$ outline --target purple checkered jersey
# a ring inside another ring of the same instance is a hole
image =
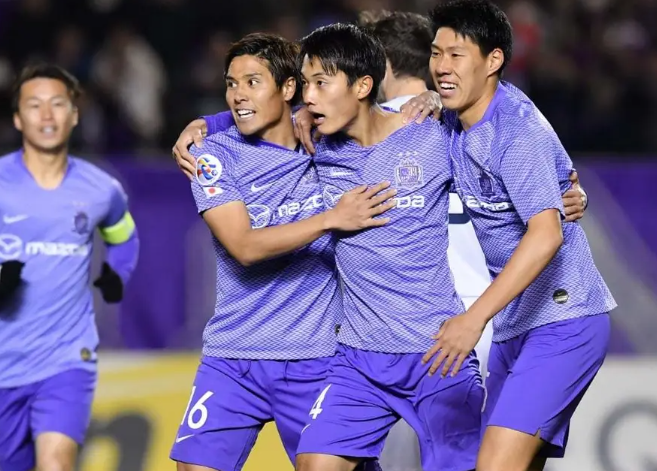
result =
[[[445,113],[445,120],[450,131],[450,153],[454,169],[456,190],[467,208],[483,250],[491,276],[497,276],[511,257],[527,229],[527,223],[532,217],[545,210],[556,209],[564,216],[562,194],[570,188],[569,176],[573,168],[571,160],[550,124],[530,100],[517,88],[502,81],[482,120],[465,132],[452,112]],[[583,229],[578,222],[562,223],[564,242],[555,257],[533,283],[494,318],[494,341],[503,341],[513,338],[531,329],[554,322],[607,312],[616,307],[616,303],[596,267]]]
[[[338,337],[339,342],[359,349],[391,353],[424,353],[433,343],[431,336],[436,333],[444,320],[463,311],[463,305],[455,290],[447,259],[449,188],[452,178],[451,163],[445,151],[447,141],[441,125],[432,119],[420,124],[409,124],[374,146],[362,147],[341,135],[326,137],[318,144],[315,158],[326,205],[330,207],[335,205],[343,193],[359,185],[389,181],[397,189],[396,206],[385,215],[392,220],[385,226],[354,233],[336,234],[336,263],[339,271],[345,316]]]
[[[217,268],[215,313],[205,328],[203,338],[203,353],[208,356],[230,358],[287,360],[313,358],[334,355],[336,345],[335,328],[336,317],[340,312],[340,299],[338,295],[332,239],[327,235],[293,253],[247,267],[241,265],[214,239]],[[241,201],[246,205],[253,229],[296,222],[325,210],[315,167],[308,155],[240,134],[234,125],[229,130],[206,137],[202,148],[192,147],[191,152],[197,159],[196,176],[191,185],[199,213],[235,201]]]
[[[93,295],[89,287],[95,230],[111,227],[123,218],[127,210],[127,197],[120,183],[104,171],[87,161],[69,156],[67,171],[60,185],[54,189],[45,189],[38,185],[25,165],[22,150],[0,158],[0,264],[14,259],[25,263],[21,278],[21,287],[9,303],[0,306],[0,388],[9,388],[34,383],[69,369],[96,371],[98,339],[93,306]]]

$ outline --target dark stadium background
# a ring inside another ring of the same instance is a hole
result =
[[[118,177],[126,187],[143,242],[140,262],[121,309],[110,308],[97,301],[98,321],[104,346],[94,420],[81,469],[85,471],[158,471],[175,468],[166,458],[188,398],[197,359],[203,325],[211,314],[214,297],[214,260],[207,230],[196,215],[187,183],[170,158],[170,148],[186,123],[197,116],[224,110],[223,56],[232,39],[256,30],[275,32],[294,40],[318,26],[337,21],[353,21],[360,10],[384,8],[425,12],[435,2],[424,0],[252,0],[239,2],[224,0],[0,0],[0,150],[8,151],[19,146],[19,136],[12,128],[9,89],[14,74],[27,60],[48,59],[68,68],[83,82],[86,92],[80,104],[82,119],[74,135],[74,153],[94,161]],[[524,89],[549,119],[572,155],[591,202],[583,223],[596,260],[620,306],[614,313],[613,353],[576,414],[568,459],[550,465],[549,471],[654,471],[657,467],[657,341],[657,209],[657,0],[507,0],[498,2],[504,6],[515,28],[515,57],[505,78]],[[246,470],[289,470],[272,428],[266,430]],[[104,255],[98,252],[95,270]]]

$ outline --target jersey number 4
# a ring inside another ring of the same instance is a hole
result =
[[[194,430],[201,428],[206,422],[208,418],[208,411],[204,403],[214,394],[212,391],[208,391],[195,402],[194,406],[190,410],[190,406],[196,390],[196,386],[193,386],[191,394],[182,420],[181,425],[185,423],[186,418],[188,427]],[[198,416],[198,420],[194,420],[196,416]]]
[[[327,393],[331,386],[330,383],[321,393],[313,405],[311,409],[309,415],[313,418],[311,419],[316,419],[317,417],[323,410],[321,407]]]

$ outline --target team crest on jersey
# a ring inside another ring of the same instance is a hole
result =
[[[73,231],[81,235],[87,234],[90,232],[89,225],[89,218],[87,214],[83,211],[79,211],[74,218],[74,226]]]
[[[486,172],[482,171],[480,175],[479,180],[480,188],[482,196],[489,197],[494,196],[495,192],[494,191],[494,185],[492,177],[487,174]]]
[[[395,179],[397,187],[411,190],[423,186],[423,168],[416,159],[412,158],[419,154],[416,152],[407,152],[398,154],[402,159],[399,164],[395,168]]]

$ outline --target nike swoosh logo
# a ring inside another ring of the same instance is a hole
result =
[[[190,435],[186,435],[181,437],[177,437],[175,441],[177,443],[179,443],[195,435],[191,434]]]
[[[254,184],[256,183],[252,183],[251,187],[251,191],[254,192],[258,192],[263,190],[273,185],[273,183],[266,184],[262,186],[258,187]]]
[[[353,175],[353,172],[349,171],[331,171],[330,174],[330,176],[344,176]]]
[[[9,216],[5,215],[4,217],[3,215],[3,222],[6,224],[11,224],[19,222],[28,218],[28,216],[26,215]]]
[[[302,435],[303,433],[311,424],[308,424],[306,425],[305,425],[301,432]]]

